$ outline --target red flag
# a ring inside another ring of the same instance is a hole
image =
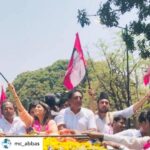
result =
[[[81,46],[79,36],[77,32],[76,36],[73,52],[67,68],[67,69],[64,80],[64,86],[69,90],[71,90],[79,84],[83,79],[86,73],[86,67],[85,69],[86,64],[83,54]]]
[[[6,94],[3,88],[3,87],[2,85],[1,93],[0,102],[0,106],[6,99]]]
[[[143,81],[145,85],[148,85],[150,82],[150,67],[149,67],[145,75],[144,76]]]

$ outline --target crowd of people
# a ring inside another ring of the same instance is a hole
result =
[[[126,125],[127,119],[133,115],[142,107],[144,103],[150,101],[150,91],[141,99],[129,107],[119,111],[110,112],[110,103],[109,98],[107,94],[102,91],[97,99],[97,112],[96,114],[91,110],[82,106],[83,95],[82,91],[75,89],[68,93],[67,102],[56,115],[51,115],[52,109],[47,103],[40,101],[35,102],[31,103],[28,110],[25,109],[18,96],[13,85],[8,83],[8,87],[14,98],[13,103],[9,101],[4,102],[1,107],[1,113],[2,115],[0,119],[0,136],[13,135],[13,136],[29,134],[34,131],[35,132],[42,135],[59,135],[61,131],[66,130],[70,131],[71,134],[84,134],[93,139],[103,141],[104,144],[111,146],[117,149],[133,149],[140,150],[144,149],[144,144],[147,144],[150,140],[150,110],[146,110],[141,112],[138,118],[138,122],[139,124],[138,128],[132,129],[126,129]],[[17,114],[16,111],[14,105],[15,105],[17,109]]]

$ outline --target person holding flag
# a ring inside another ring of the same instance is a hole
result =
[[[55,120],[57,124],[59,130],[69,129],[72,130],[72,134],[74,130],[74,132],[75,134],[79,132],[80,133],[83,131],[89,131],[87,130],[95,131],[97,130],[94,113],[89,109],[82,107],[83,95],[83,94],[80,90],[74,89],[68,93],[68,99],[69,107],[66,108],[61,110],[57,116],[56,115]]]
[[[21,119],[25,124],[27,129],[32,128],[35,133],[48,135],[53,134],[58,134],[58,129],[56,124],[54,120],[52,119],[50,110],[49,106],[45,103],[41,101],[38,101],[35,106],[34,115],[33,117],[31,114],[28,113],[28,112],[24,107],[19,98],[16,92],[15,88],[12,84],[8,83],[8,88],[9,90],[12,94],[14,98],[14,101],[16,105],[19,116]]]
[[[76,131],[76,130],[80,132],[80,131],[91,130],[96,130],[96,124],[94,114],[91,110],[82,107],[83,93],[79,90],[74,87],[77,87],[83,79],[86,74],[86,63],[83,54],[82,50],[78,33],[77,32],[76,37],[73,51],[65,76],[64,81],[64,85],[68,90],[72,90],[68,93],[68,99],[69,107],[66,108],[61,110],[58,115],[58,116],[55,117],[55,120],[57,124],[59,130],[68,129],[72,129],[70,130]],[[89,87],[90,89],[90,84]]]
[[[104,92],[100,92],[100,94],[98,98],[97,99],[97,106],[98,112],[95,116],[97,128],[97,131],[103,133],[109,134],[113,134],[113,130],[112,126],[114,117],[121,116],[126,117],[124,118],[128,118],[130,117],[138,111],[144,104],[144,103],[149,101],[150,99],[150,90],[144,97],[139,100],[129,107],[126,108],[122,110],[116,111],[110,111],[110,103],[108,95]],[[90,96],[93,96],[93,100],[95,98],[93,94]]]

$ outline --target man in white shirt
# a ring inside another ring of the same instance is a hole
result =
[[[82,103],[83,95],[81,91],[77,90],[74,90],[69,93],[68,98],[69,107],[61,110],[58,115],[59,116],[56,116],[55,120],[58,126],[58,129],[61,130],[65,128],[75,130],[81,131],[90,130],[96,130],[96,126],[94,114],[91,110],[82,107]]]
[[[99,139],[101,141],[107,141],[114,142],[114,144],[116,144],[118,148],[118,149],[123,150],[124,150],[124,149],[123,145],[130,149],[131,150],[131,149],[134,150],[142,150],[145,144],[150,141],[150,136],[140,137],[141,138],[132,137],[120,136],[116,135],[104,134],[97,132],[87,132],[86,134],[92,139]]]
[[[122,136],[135,137],[150,136],[150,110],[146,111],[141,112],[138,118],[139,125],[139,129],[131,129],[125,130],[114,135]]]
[[[113,134],[119,133],[123,131],[124,129],[125,131],[126,123],[126,118],[122,116],[116,116],[118,117],[114,117],[113,123],[112,126],[113,130]]]
[[[143,98],[134,104],[127,108],[119,111],[109,112],[110,105],[109,101],[108,96],[106,93],[102,92],[101,92],[99,97],[97,101],[98,107],[98,114],[96,116],[96,123],[98,131],[102,133],[113,134],[112,124],[113,122],[113,118],[117,116],[122,116],[126,118],[128,118],[132,116],[138,109],[142,107],[142,106],[150,97],[150,92]]]
[[[1,107],[2,114],[2,118],[0,118],[0,136],[11,135],[22,135],[26,133],[25,125],[24,124],[21,120],[20,118],[15,116],[15,110],[13,104],[10,102],[7,101],[3,103]]]

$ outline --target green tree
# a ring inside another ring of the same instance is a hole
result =
[[[62,60],[58,61],[51,66],[41,69],[34,71],[30,71],[19,74],[16,78],[13,83],[18,94],[22,102],[26,104],[26,100],[28,102],[30,102],[34,100],[44,100],[46,94],[49,93],[55,93],[59,92],[62,93],[66,90],[65,89],[63,86],[63,79],[67,65],[67,61],[60,61]],[[8,91],[8,95],[10,99],[12,99],[11,95]]]
[[[86,25],[90,25],[90,16],[98,16],[100,20],[100,22],[108,27],[115,27],[122,28],[123,30],[122,35],[123,39],[125,42],[128,50],[132,52],[136,50],[138,50],[141,57],[145,59],[150,57],[150,24],[149,20],[150,12],[150,2],[146,0],[107,0],[102,2],[101,2],[100,6],[96,13],[93,15],[88,15],[85,9],[81,10],[78,10],[78,21],[81,25],[83,27]],[[124,15],[124,14],[132,11],[134,10],[135,11],[138,19],[130,20],[130,23],[126,23],[127,27],[121,27],[119,21],[120,17]],[[141,38],[137,40],[135,40],[135,36],[140,36]]]
[[[119,110],[128,107],[128,101],[127,80],[127,76],[126,63],[127,63],[125,50],[124,52],[125,46],[121,41],[117,41],[120,43],[118,49],[115,48],[113,51],[113,49],[109,50],[110,48],[104,42],[100,41],[97,47],[101,50],[98,50],[102,53],[99,55],[103,56],[102,55],[104,56],[103,61],[94,62],[90,57],[89,64],[91,66],[89,69],[89,73],[92,84],[93,89],[97,92],[96,95],[99,95],[100,90],[101,91],[105,91],[110,96],[112,107]],[[145,90],[142,85],[142,81],[143,71],[142,69],[144,65],[144,68],[148,67],[148,60],[144,60],[140,58],[135,57],[134,55],[130,54],[129,57],[129,62],[130,68],[129,72],[130,76],[130,81],[131,103],[132,103],[138,100],[141,96],[145,94]]]
[[[102,50],[104,55],[106,59],[104,60],[95,62],[90,59],[87,61],[88,65],[88,69],[89,79],[93,88],[97,91],[97,95],[99,95],[100,91],[105,91],[109,94],[111,101],[111,102],[116,109],[121,109],[126,106],[126,95],[127,97],[126,88],[126,79],[125,77],[126,71],[124,67],[125,63],[125,61],[123,53],[118,50],[118,51],[108,53],[106,48],[104,44],[100,44],[99,47],[103,48]],[[63,85],[63,81],[68,62],[67,60],[59,60],[50,66],[33,71],[30,71],[19,74],[16,78],[13,83],[20,98],[20,99],[26,108],[30,102],[36,100],[44,100],[45,95],[48,93],[65,93],[66,91],[65,87]],[[82,91],[84,95],[83,106],[88,107],[90,107],[89,102],[90,98],[88,94],[88,84],[86,76],[85,78],[80,85],[76,88],[78,88]],[[132,99],[137,99],[135,89],[135,82],[133,77],[132,76],[131,89]],[[7,94],[10,99],[12,99],[11,95],[7,90]],[[93,100],[92,100],[93,104],[97,102]],[[132,57],[130,58],[131,62],[133,61]],[[130,63],[131,67],[135,65]],[[93,66],[91,64],[91,60],[92,62]],[[142,91],[140,88],[138,89]],[[140,66],[135,66],[138,67]]]

